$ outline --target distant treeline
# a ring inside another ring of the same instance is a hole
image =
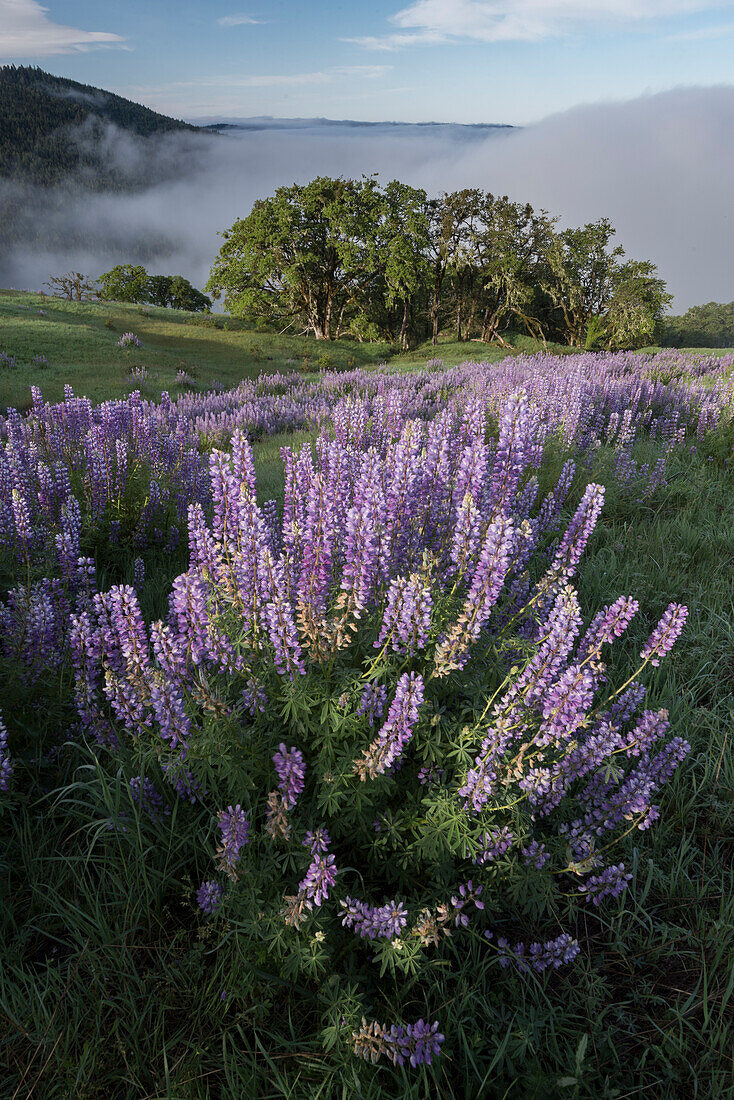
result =
[[[142,265],[121,264],[114,267],[109,271],[102,274],[99,279],[99,298],[106,300],[128,303],[148,304],[194,312],[210,312],[212,302],[181,275],[149,275]]]
[[[110,160],[101,142],[109,123],[139,137],[157,136],[174,131],[198,132],[197,128],[156,112],[112,93],[47,73],[39,68],[9,65],[0,68],[0,177],[30,182],[43,186],[56,185],[73,175],[76,182],[93,189],[128,190],[135,183]]]
[[[660,335],[660,345],[671,347],[734,347],[734,302],[726,304],[711,302],[703,305],[692,307],[683,316],[669,316],[665,318]]]
[[[538,339],[589,348],[636,348],[655,342],[670,297],[652,262],[626,259],[623,249],[610,244],[615,231],[607,219],[558,232],[555,218],[530,206],[472,188],[434,198],[397,180],[381,186],[373,176],[357,180],[320,177],[307,184],[279,188],[273,196],[257,201],[249,215],[232,225],[213,266],[206,289],[220,297],[229,313],[280,328],[300,328],[326,340],[350,334],[360,339],[383,338],[405,347],[451,330],[456,339],[503,343],[509,329],[522,329]]]

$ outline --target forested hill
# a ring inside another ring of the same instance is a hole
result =
[[[57,184],[74,173],[78,181],[96,189],[134,185],[127,172],[121,178],[110,158],[109,142],[104,140],[110,131],[110,123],[119,132],[145,138],[180,131],[201,132],[198,128],[166,116],[112,93],[47,73],[38,67],[0,66],[0,176],[45,185]]]

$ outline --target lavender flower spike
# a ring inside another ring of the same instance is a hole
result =
[[[388,718],[377,737],[363,753],[363,759],[354,763],[354,773],[359,775],[362,781],[385,773],[392,766],[412,737],[418,717],[418,711],[424,696],[424,685],[422,677],[417,673],[403,674],[398,682],[396,693],[388,713]]]
[[[236,865],[239,858],[241,849],[249,842],[250,824],[242,807],[238,804],[218,813],[218,821],[221,834],[221,844],[217,850],[218,862],[221,869],[235,882],[238,877]]]
[[[682,631],[688,616],[688,608],[684,605],[671,603],[664,614],[641,652],[641,658],[648,660],[654,666],[659,666],[660,658],[669,652]]]
[[[285,743],[280,743],[278,752],[273,755],[273,760],[279,779],[278,785],[281,793],[284,810],[292,809],[304,787],[305,777],[305,765],[303,755],[297,748],[287,749]]]
[[[8,740],[7,731],[1,717],[0,718],[0,791],[7,791],[10,778],[12,771],[12,763],[9,758],[7,748]]]
[[[208,881],[203,881],[196,893],[197,903],[204,913],[213,914],[218,909],[221,904],[223,893],[223,889],[221,885],[215,881],[212,880]]]

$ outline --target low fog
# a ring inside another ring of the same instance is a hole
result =
[[[475,127],[296,125],[258,120],[257,127],[206,135],[186,133],[139,141],[110,128],[104,136],[106,153],[122,179],[140,172],[142,162],[153,154],[168,180],[132,193],[85,194],[27,189],[0,183],[0,200],[12,198],[15,243],[0,250],[0,285],[36,289],[50,276],[73,268],[95,277],[117,262],[143,262],[151,272],[182,273],[201,288],[220,243],[217,233],[248,213],[254,200],[294,181],[305,182],[318,174],[354,176],[378,171],[383,179],[397,178],[435,193],[473,185],[528,201],[559,216],[562,225],[575,225],[607,215],[617,227],[617,239],[632,257],[654,260],[673,294],[676,313],[702,301],[734,301],[734,226],[731,209],[734,174],[734,87],[727,87],[677,90],[622,103],[587,106],[556,115],[521,130],[485,130]]]

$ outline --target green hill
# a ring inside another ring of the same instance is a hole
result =
[[[383,342],[360,343],[351,338],[319,343],[314,337],[259,332],[237,319],[220,315],[192,314],[172,309],[108,302],[75,302],[24,292],[0,290],[0,412],[9,406],[28,408],[31,385],[38,385],[48,400],[61,399],[65,383],[96,401],[122,396],[135,387],[147,397],[158,398],[163,389],[175,396],[187,389],[206,390],[215,385],[234,386],[243,378],[256,378],[260,373],[316,372],[323,368],[339,370],[375,367],[386,361],[401,369],[416,369],[438,355],[448,366],[473,357],[494,362],[507,352],[484,345],[441,339],[438,349],[426,344],[404,355],[396,355],[396,349]],[[117,345],[122,333],[133,331],[143,346],[125,351]],[[538,346],[520,336],[517,350],[535,350]]]
[[[110,125],[141,138],[159,137],[164,134],[182,131],[201,133],[201,129],[161,114],[110,92],[47,73],[39,68],[9,65],[0,68],[0,176],[46,186],[60,183],[73,174],[79,182],[96,189],[128,189],[136,182],[127,174],[122,176],[106,155],[102,140]]]

